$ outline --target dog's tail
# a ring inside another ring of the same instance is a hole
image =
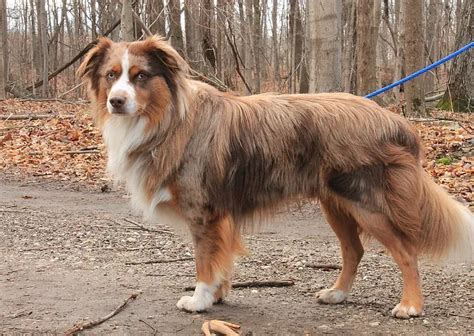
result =
[[[442,259],[448,261],[472,261],[474,254],[474,217],[472,213],[469,209],[453,199],[443,188],[434,183],[426,173],[422,170],[421,175],[421,202],[420,206],[422,223],[420,233],[419,248],[422,253],[430,256],[437,260]]]

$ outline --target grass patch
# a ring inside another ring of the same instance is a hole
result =
[[[449,165],[453,163],[454,161],[454,159],[452,157],[448,156],[444,157],[441,157],[437,159],[436,158],[436,163],[438,164]]]

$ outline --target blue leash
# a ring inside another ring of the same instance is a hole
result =
[[[424,68],[413,73],[408,76],[393,83],[389,85],[379,89],[365,96],[365,98],[371,98],[376,96],[391,89],[404,83],[442,64],[446,62],[464,52],[469,50],[470,48],[474,47],[474,42],[470,42],[470,43],[466,45],[460,49],[451,54]]]

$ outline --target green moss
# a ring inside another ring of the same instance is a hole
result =
[[[468,99],[465,98],[456,100],[451,103],[452,102],[448,99],[444,98],[435,106],[438,108],[444,110],[450,111],[452,110],[458,112],[472,112],[473,108],[474,108],[473,103],[473,102]]]
[[[437,159],[436,162],[437,164],[441,164],[448,165],[452,164],[454,160],[452,157],[446,156],[448,157],[442,157]]]

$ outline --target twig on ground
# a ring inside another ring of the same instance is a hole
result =
[[[66,151],[62,153],[64,154],[98,154],[102,153],[98,150],[78,150],[76,151]]]
[[[408,118],[409,121],[418,122],[431,122],[446,121],[457,122],[457,123],[468,122],[466,121],[452,118],[448,118],[440,117],[438,118],[431,117],[427,118]]]
[[[13,209],[0,209],[0,212],[4,212],[17,213],[26,213],[26,211],[25,210]]]
[[[148,273],[144,275],[146,276],[153,277],[159,277],[170,276],[169,272],[168,274],[166,274]],[[194,277],[197,275],[195,274],[178,274],[173,276],[182,277]]]
[[[20,125],[18,126],[14,126],[3,128],[0,129],[0,133],[2,133],[16,129],[23,128],[26,126]]]
[[[428,122],[439,122],[446,121],[455,122],[468,133],[472,135],[472,131],[471,131],[464,126],[463,123],[469,123],[469,121],[460,120],[451,118],[409,118],[410,121],[415,122],[421,123]]]
[[[11,318],[17,318],[31,315],[33,312],[34,311],[27,310],[23,310],[21,311],[20,311],[12,315]]]
[[[137,298],[138,294],[136,293],[134,294],[133,294],[129,297],[119,306],[113,311],[109,314],[97,320],[88,322],[84,324],[76,324],[64,334],[67,336],[71,336],[76,334],[76,333],[85,329],[89,329],[101,324],[114,316],[124,309],[129,303]]]
[[[145,321],[141,319],[138,320],[138,321],[143,323],[147,326],[153,330],[153,335],[156,335],[158,333],[157,329],[156,329],[148,323]]]
[[[75,116],[71,115],[67,115],[47,114],[36,114],[20,115],[16,115],[10,114],[12,115],[0,115],[0,120],[6,120],[4,121],[13,120],[35,120],[40,119],[59,118],[72,118]]]
[[[47,176],[52,175],[52,172],[45,172],[43,173],[33,173],[32,176],[37,177]]]
[[[328,270],[334,269],[335,270],[341,269],[343,268],[339,265],[335,264],[318,264],[308,263],[304,266],[317,269]]]
[[[150,232],[164,233],[167,234],[174,235],[174,233],[172,231],[164,229],[156,229],[148,228],[132,220],[127,218],[123,218],[123,220],[136,226],[141,230],[147,231]]]
[[[474,319],[470,316],[462,315],[460,314],[448,313],[449,316],[460,317],[468,319],[471,319],[469,320]]]
[[[161,259],[144,261],[132,262],[128,262],[124,263],[127,265],[131,265],[150,264],[165,263],[169,263],[185,261],[189,261],[194,260],[194,257],[183,257],[185,258],[167,259]]]
[[[58,98],[24,98],[18,99],[18,101],[23,102],[57,102],[67,104],[88,104],[91,102],[88,100],[83,99],[75,100],[62,99]]]
[[[57,96],[58,100],[59,99],[71,92],[79,88],[83,85],[84,85],[84,82],[80,82],[80,83],[76,85],[70,89],[65,92],[62,93]]]
[[[270,287],[283,287],[292,286],[294,285],[294,281],[290,280],[277,280],[273,281],[258,281],[238,282],[232,283],[232,288],[249,288]],[[195,286],[189,286],[184,288],[185,291],[191,291],[195,289]]]

